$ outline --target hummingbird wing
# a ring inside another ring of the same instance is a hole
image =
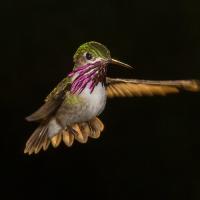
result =
[[[106,79],[107,89],[106,87],[107,95],[109,98],[116,97],[137,96],[141,96],[166,95],[172,93],[177,93],[182,90],[190,91],[192,92],[196,92],[200,91],[200,81],[196,80],[179,80],[159,81],[146,80],[130,79],[125,79],[111,78],[107,77]]]
[[[25,119],[28,121],[35,121],[42,120],[47,118],[55,112],[59,107],[63,101],[63,100],[65,97],[66,93],[69,89],[71,83],[71,79],[68,77],[66,77],[58,84],[50,94],[46,97],[45,102],[39,109]]]

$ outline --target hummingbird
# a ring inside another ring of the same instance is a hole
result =
[[[154,80],[124,79],[107,77],[107,69],[109,65],[117,65],[126,68],[134,69],[129,65],[127,64],[112,58],[109,49],[102,44],[94,41],[90,41],[81,45],[77,50],[73,56],[74,66],[72,70],[50,93],[46,98],[42,106],[32,114],[25,119],[28,121],[38,121],[40,124],[32,134],[26,143],[24,153],[31,154],[40,152],[40,150],[47,150],[50,144],[55,148],[63,141],[66,146],[71,147],[75,140],[81,143],[86,143],[90,137],[91,138],[98,139],[105,126],[98,117],[104,109],[108,98],[119,97],[149,96],[158,95],[165,95],[173,93],[177,93],[183,90],[194,92],[200,91],[200,81],[196,80],[162,80],[160,81]]]

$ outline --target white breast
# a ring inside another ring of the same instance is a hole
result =
[[[106,94],[105,87],[100,83],[98,83],[98,84],[94,89],[92,93],[90,93],[90,90],[88,86],[83,90],[79,96],[83,98],[83,99],[87,105],[87,108],[84,113],[84,118],[87,119],[85,120],[90,119],[98,115],[104,110],[106,102]]]

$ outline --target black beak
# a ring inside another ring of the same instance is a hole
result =
[[[113,59],[112,58],[110,63],[112,64],[119,65],[126,68],[131,69],[132,69],[134,68],[129,65],[120,61]]]

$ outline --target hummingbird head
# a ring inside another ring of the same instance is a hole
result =
[[[106,78],[107,66],[110,64],[114,64],[122,66],[128,68],[132,68],[132,67],[124,63],[117,60],[111,58],[110,52],[107,47],[100,43],[93,41],[82,44],[75,53],[73,58],[74,62],[74,67],[73,71],[68,75],[73,78],[72,79],[72,83],[71,92],[74,92],[73,93],[77,92],[81,93],[84,88],[89,84],[90,90],[92,92],[95,86],[100,82],[105,85]]]
[[[107,48],[107,47],[97,42],[92,41],[83,44],[78,48],[74,55],[73,60],[74,58],[75,68],[81,66],[82,66],[86,64],[92,64],[99,61],[103,64],[104,64],[112,59],[111,58],[110,52]]]
[[[107,66],[109,64],[114,64],[119,65],[123,67],[132,68],[132,67],[124,63],[112,58],[109,50],[106,46],[100,43],[93,41],[82,44],[75,53],[73,58],[74,62],[75,63],[74,68],[82,66],[86,64],[93,64],[97,61],[101,61],[101,63],[105,66]]]

